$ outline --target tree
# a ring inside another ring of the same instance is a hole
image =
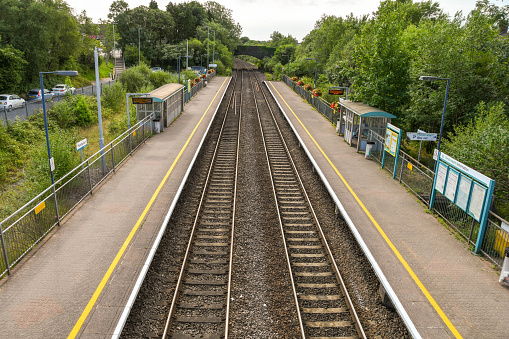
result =
[[[122,0],[115,0],[110,6],[108,17],[110,19],[116,22],[119,15],[125,12],[129,9],[129,7],[128,3]]]
[[[508,203],[509,187],[509,178],[507,174],[509,169],[509,120],[505,112],[505,108],[503,102],[492,103],[490,106],[481,101],[477,107],[475,118],[465,125],[457,125],[454,129],[454,133],[449,133],[449,140],[444,139],[442,151],[468,166],[480,172],[496,181],[495,194],[499,203],[496,207],[500,208]],[[506,212],[509,212],[509,209],[505,206]]]
[[[14,93],[21,90],[21,85],[23,81],[24,69],[27,63],[23,57],[23,53],[9,45],[0,46],[0,93]]]

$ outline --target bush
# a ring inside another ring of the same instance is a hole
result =
[[[101,103],[103,107],[110,109],[114,112],[118,112],[125,109],[126,101],[126,92],[124,88],[120,82],[116,82],[111,86],[103,88],[103,94],[101,98]]]

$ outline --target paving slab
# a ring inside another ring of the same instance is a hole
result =
[[[65,338],[74,330],[79,338],[107,338],[111,336],[150,248],[187,169],[225,89],[229,78],[217,76],[187,104],[179,117],[163,132],[149,139],[119,168],[57,228],[13,270],[12,275],[0,281],[0,320],[0,338]],[[172,165],[176,163],[147,212],[140,226],[134,233],[130,242],[126,241]],[[125,251],[116,264],[115,259],[124,243],[128,243]],[[100,291],[96,297],[96,301],[89,304],[96,291]],[[111,267],[111,273],[108,279],[102,280]],[[75,326],[81,316],[83,321],[81,326]],[[87,303],[91,307],[86,311]]]
[[[460,241],[433,216],[425,211],[425,206],[374,161],[366,159],[336,134],[334,126],[283,82],[269,82],[268,85],[337,195],[423,338],[491,338],[507,336],[509,332],[509,289],[498,285],[498,274],[491,263],[478,256],[472,254],[464,243]],[[336,170],[344,177],[343,182]],[[408,269],[403,265],[403,261],[408,264]],[[430,293],[428,298],[423,291]],[[444,312],[441,316],[438,309]]]

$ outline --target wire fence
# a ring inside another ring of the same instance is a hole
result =
[[[400,149],[395,178],[408,189],[427,206],[429,206],[435,172],[424,165]],[[476,242],[480,226],[478,222],[464,211],[438,192],[437,191],[432,212],[437,213],[447,224],[465,238],[472,249]],[[486,231],[482,242],[481,251],[492,263],[502,266],[505,248],[509,246],[509,223],[498,215],[490,211]],[[330,108],[330,104],[323,99],[314,97],[310,92],[305,90],[283,74],[282,80],[298,94],[314,107],[328,120],[335,125],[334,116],[334,110]],[[382,160],[384,149],[385,138],[371,130],[368,134],[368,140],[374,144],[369,157],[382,164]],[[384,167],[392,176],[394,169],[394,163],[396,158],[387,153]]]
[[[20,107],[15,107],[11,109],[3,108],[0,110],[1,120],[3,124],[7,126],[10,124],[15,122],[16,118],[23,120],[29,117],[42,111],[42,100],[27,101]],[[70,92],[72,96],[79,95],[87,95],[89,96],[96,95],[98,88],[103,94],[103,89],[112,86],[116,81],[109,81],[100,84],[99,86],[93,85],[75,89],[73,92]],[[66,95],[53,95],[50,99],[46,99],[46,110],[51,109],[56,104],[65,99]]]

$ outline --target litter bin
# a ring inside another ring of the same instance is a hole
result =
[[[502,285],[509,286],[509,248],[508,246],[505,250],[505,253],[504,260],[500,276],[499,281],[500,284]]]
[[[375,144],[375,142],[371,141],[369,141],[366,143],[365,158],[369,158],[367,157],[371,156],[372,150]]]
[[[160,119],[159,121],[159,119],[155,119],[153,120],[154,126],[154,132],[155,134],[159,134],[161,129]]]

